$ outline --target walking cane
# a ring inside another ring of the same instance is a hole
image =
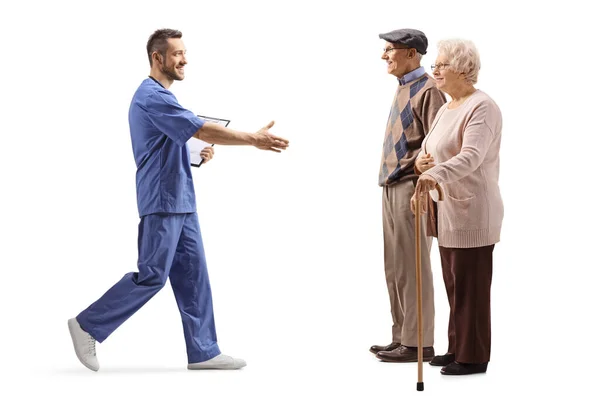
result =
[[[416,274],[417,296],[417,314],[418,336],[418,374],[417,391],[424,391],[423,374],[423,340],[422,317],[422,292],[421,269],[421,256],[420,252],[421,246],[420,240],[421,220],[421,211],[420,196],[416,196],[415,212],[416,262]],[[439,201],[443,201],[443,192],[439,184],[436,184],[436,189],[438,193]]]

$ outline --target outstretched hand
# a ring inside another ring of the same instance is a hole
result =
[[[273,127],[275,121],[271,121],[271,122],[259,130],[255,135],[255,142],[254,146],[262,150],[268,150],[280,153],[281,151],[286,149],[289,144],[288,140],[274,135],[269,132],[269,129]]]

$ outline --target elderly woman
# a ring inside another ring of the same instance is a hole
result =
[[[492,273],[492,254],[495,243],[499,242],[504,210],[498,183],[502,119],[500,109],[487,94],[473,87],[477,81],[480,64],[478,52],[472,42],[461,40],[448,40],[439,42],[437,59],[432,68],[437,87],[450,96],[452,100],[439,110],[430,130],[424,140],[414,168],[419,177],[411,204],[414,213],[417,195],[423,205],[434,204],[427,199],[429,194],[435,202],[437,235],[444,280],[450,307],[448,334],[448,353],[435,357],[429,364],[443,366],[441,373],[447,375],[462,375],[486,372],[490,354],[491,341],[490,296]],[[436,183],[440,185],[445,195],[443,201],[437,201]]]

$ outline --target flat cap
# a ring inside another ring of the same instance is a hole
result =
[[[424,33],[418,30],[412,29],[400,29],[385,33],[379,34],[379,38],[380,38],[389,42],[392,43],[402,44],[416,49],[420,54],[426,54],[427,49],[428,45],[428,40]]]

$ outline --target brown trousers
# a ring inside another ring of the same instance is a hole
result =
[[[495,245],[475,248],[446,248],[439,246],[443,276],[446,288],[450,309],[448,332],[448,353],[454,353],[456,361],[464,363],[484,363],[489,361],[491,348],[491,326],[490,295],[492,276],[492,253]]]
[[[383,215],[384,255],[385,273],[389,295],[393,323],[392,332],[392,340],[412,347],[418,347],[417,312],[416,272],[415,237],[415,217],[410,208],[410,200],[414,192],[415,186],[411,179],[391,186],[384,186],[382,207]],[[430,253],[432,238],[425,235],[426,216],[422,215],[421,243],[422,291],[423,347],[433,346],[434,338],[434,299],[433,282],[430,259]]]

